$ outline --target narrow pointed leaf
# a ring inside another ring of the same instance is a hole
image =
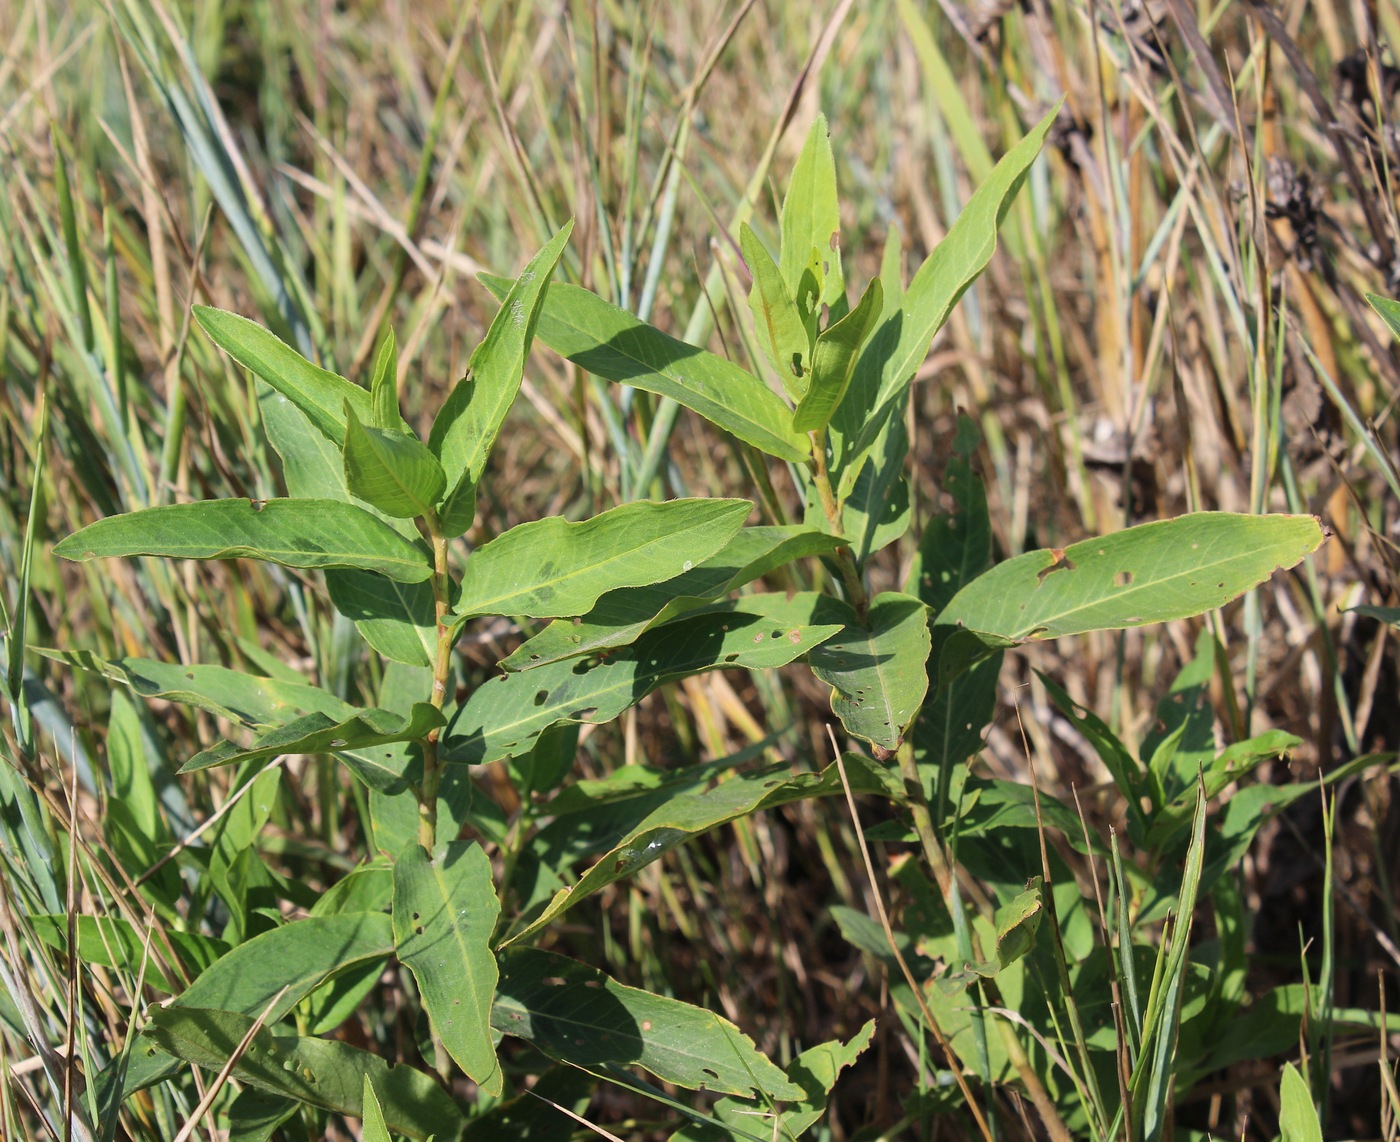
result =
[[[528,640],[500,664],[507,670],[524,670],[575,657],[629,645],[648,630],[709,603],[791,561],[808,556],[829,554],[842,544],[842,540],[802,526],[744,527],[714,556],[678,577],[646,586],[613,590],[600,597],[592,609],[578,620],[560,619]]]
[[[557,282],[546,296],[536,335],[555,351],[595,375],[672,399],[765,453],[796,463],[807,459],[811,442],[790,428],[790,413],[784,401],[758,378],[728,360],[673,338],[585,289]],[[481,280],[498,297],[505,296],[512,284],[507,280],[483,275]]]
[[[542,730],[557,722],[602,723],[611,720],[664,682],[717,668],[764,669],[785,665],[835,633],[841,626],[812,621],[819,597],[809,594],[788,599],[767,595],[751,596],[731,605],[687,616],[648,632],[630,646],[602,660],[572,659],[525,672],[503,675],[478,687],[456,713],[440,747],[440,756],[449,761],[478,764],[526,752]]]
[[[874,278],[869,284],[857,306],[846,315],[819,335],[812,353],[812,369],[809,389],[794,413],[793,426],[796,431],[820,431],[826,427],[849,386],[861,347],[873,332],[883,307],[883,293],[880,278]]]
[[[1198,513],[1171,520],[1150,523],[1059,549],[1034,551],[1001,563],[960,590],[936,619],[939,624],[965,627],[991,647],[1103,629],[1118,629],[1188,617],[1222,606],[1281,569],[1294,566],[1323,543],[1325,532],[1316,517],[1300,515],[1253,516],[1224,513]]]
[[[643,501],[626,504],[576,524],[552,517],[518,525],[472,552],[461,582],[461,598],[453,614],[459,619],[479,615],[554,617],[586,614],[604,592],[625,587],[636,587],[672,578],[710,557],[734,536],[753,507],[746,499],[689,499],[659,503]]]
[[[809,269],[812,250],[818,251],[819,259],[817,276],[819,305],[833,306],[846,295],[839,246],[840,217],[834,160],[825,116],[818,115],[811,128],[791,177],[781,212],[781,265],[783,276],[793,294],[797,294],[803,274]]]
[[[1281,1142],[1322,1142],[1323,1134],[1317,1111],[1307,1084],[1296,1066],[1290,1062],[1285,1064],[1280,1091],[1279,1125]]]
[[[740,228],[741,249],[754,280],[749,299],[761,342],[790,397],[799,400],[807,390],[812,348],[792,293],[768,251],[747,224],[743,223]]]
[[[490,1019],[498,972],[490,942],[500,908],[493,881],[490,859],[476,842],[457,842],[433,857],[419,845],[410,846],[395,863],[393,925],[400,960],[411,969],[433,1026],[444,1047],[463,1070],[489,1094],[499,1095],[504,1081],[491,1036]]]
[[[90,671],[127,686],[144,698],[154,698],[194,706],[249,728],[275,727],[314,711],[341,718],[351,717],[356,708],[329,692],[313,686],[269,677],[262,677],[216,665],[167,663],[136,658],[105,660],[87,651],[64,651],[35,647],[44,656]]]
[[[449,497],[453,518],[465,529],[471,522],[465,499],[473,495],[508,412],[519,391],[539,315],[555,269],[574,226],[571,220],[539,251],[501,299],[502,304],[487,333],[470,358],[470,375],[457,384],[439,411],[431,430],[429,445],[442,464],[452,490]]]
[[[789,774],[785,769],[770,769],[734,776],[709,789],[676,793],[635,825],[588,868],[572,887],[557,892],[546,909],[526,926],[512,933],[502,947],[528,939],[575,905],[614,882],[630,876],[677,847],[728,822],[795,801],[844,794],[839,768],[833,764],[820,773]],[[878,764],[848,755],[844,763],[853,792],[885,795],[889,791],[874,767]]]
[[[347,486],[353,494],[391,517],[409,519],[428,516],[446,487],[446,476],[433,454],[417,439],[406,433],[364,426],[348,404],[343,457]]]
[[[842,507],[843,528],[858,564],[863,565],[869,557],[903,536],[911,524],[909,487],[904,472],[909,443],[903,408],[897,408],[886,422]]]
[[[393,329],[388,328],[377,352],[370,385],[372,426],[385,430],[398,430],[402,420],[399,409],[397,385],[398,355],[396,338]]]
[[[845,629],[813,651],[809,659],[814,674],[832,687],[832,707],[848,732],[890,752],[897,749],[926,695],[928,684],[925,666],[931,648],[926,606],[916,598],[896,593],[886,593],[875,598],[863,622],[852,611]]]
[[[903,389],[908,385],[957,301],[988,264],[996,248],[997,232],[1059,111],[1058,105],[1000,160],[987,180],[977,189],[946,235],[915,274],[906,291],[902,306],[885,320],[859,359],[850,387],[832,422],[836,437],[832,470],[839,475],[839,495],[848,494],[868,453]]]
[[[444,724],[442,713],[428,702],[415,703],[407,717],[388,710],[373,708],[359,710],[350,718],[338,720],[321,713],[312,713],[262,735],[246,748],[225,740],[195,755],[179,771],[185,773],[233,763],[260,760],[284,754],[298,755],[358,750],[400,742],[421,740],[432,730]]]
[[[772,1099],[800,1099],[804,1092],[754,1046],[752,1040],[731,1023],[709,1010],[620,984],[596,969],[565,957],[534,949],[521,949],[504,957],[493,1023],[497,1030],[531,1042],[549,1056],[591,1069],[607,1066],[640,1066],[662,1080],[687,1088],[746,1095],[756,1090]]]
[[[366,1074],[363,1081],[362,1102],[362,1142],[393,1142],[384,1114],[370,1076]]]
[[[337,1041],[278,1034],[266,1027],[259,1030],[232,1070],[231,1077],[238,1082],[345,1115],[362,1117],[364,1079],[371,1079],[388,1127],[416,1139],[458,1137],[463,1127],[463,1116],[432,1076],[407,1066],[394,1066],[378,1056]],[[150,1025],[142,1037],[168,1053],[216,1073],[227,1063],[254,1024],[253,1016],[199,1008],[152,1008]]]
[[[74,560],[145,555],[195,559],[251,558],[302,568],[356,567],[409,583],[427,580],[432,572],[426,554],[403,536],[360,507],[333,500],[267,500],[227,499],[154,507],[97,521],[56,544],[54,554]]]
[[[394,661],[416,666],[430,666],[436,649],[437,638],[435,600],[430,582],[402,583],[370,572],[351,569],[338,569],[326,571],[326,587],[332,603],[340,613],[353,620],[367,643],[378,653]]]
[[[338,446],[343,444],[345,423],[344,408],[347,402],[363,420],[372,420],[371,393],[340,376],[311,363],[269,331],[247,319],[226,311],[195,305],[194,315],[212,340],[243,366],[249,369],[298,407],[324,435]]]

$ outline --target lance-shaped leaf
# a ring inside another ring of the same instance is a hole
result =
[[[939,985],[948,995],[963,990],[973,982],[976,977],[991,978],[1024,956],[1032,948],[1043,914],[1044,897],[1042,876],[1035,876],[1028,881],[1025,890],[997,910],[994,954],[988,961],[967,961],[961,970],[955,970],[941,977]]]
[[[389,1128],[415,1139],[458,1137],[465,1123],[460,1111],[430,1075],[407,1066],[394,1066],[376,1055],[337,1041],[277,1034],[265,1027],[256,1032],[234,1066],[230,1077],[239,1082],[341,1114],[362,1117],[364,1080],[370,1078]],[[218,1072],[228,1063],[254,1025],[254,1017],[230,1012],[188,1007],[152,1008],[151,1023],[142,1036],[160,1049],[203,1068]]]
[[[471,523],[477,486],[486,467],[487,459],[519,390],[540,311],[557,264],[574,226],[571,219],[535,256],[512,285],[495,295],[503,302],[486,335],[471,357],[469,376],[459,382],[436,415],[428,443],[447,473],[450,489],[443,505],[444,529],[451,535],[461,534]]]
[[[736,1026],[709,1010],[620,984],[598,970],[568,958],[535,949],[523,949],[504,956],[492,1022],[497,1030],[529,1041],[550,1056],[585,1068],[640,1066],[662,1080],[687,1088],[746,1095],[755,1090],[773,1099],[802,1099],[804,1090],[789,1080]]]
[[[227,499],[154,507],[97,521],[55,545],[54,554],[74,560],[145,555],[207,560],[245,557],[301,568],[357,567],[408,583],[424,581],[433,573],[425,552],[363,508],[333,500],[272,499],[268,500]]]
[[[812,347],[792,293],[772,257],[746,222],[740,226],[741,249],[754,281],[748,300],[760,335],[760,342],[775,368],[788,394],[795,400],[800,399],[807,390]]]
[[[572,886],[557,893],[544,911],[525,927],[512,933],[502,947],[527,939],[575,905],[613,882],[628,877],[691,839],[731,821],[795,801],[844,794],[839,768],[834,763],[821,773],[790,774],[782,769],[769,769],[732,777],[707,790],[675,793],[635,825],[600,858]],[[891,790],[874,763],[852,754],[844,758],[846,773],[853,792],[888,796]]]
[[[1059,109],[1058,105],[1000,160],[988,179],[976,191],[945,236],[916,273],[905,292],[903,305],[889,316],[858,360],[852,383],[833,420],[837,446],[832,470],[840,475],[839,494],[843,499],[854,485],[860,467],[893,408],[895,400],[911,380],[957,301],[988,264],[996,247],[997,230],[1038,154]]]
[[[445,724],[442,713],[428,702],[415,703],[407,717],[391,711],[377,708],[357,710],[352,717],[339,720],[318,712],[309,714],[261,735],[249,746],[243,747],[225,739],[197,754],[181,767],[181,774],[233,763],[260,760],[284,754],[298,755],[362,750],[394,743],[421,740],[432,730]]]
[[[818,336],[812,354],[812,371],[808,390],[795,411],[793,424],[794,430],[807,432],[824,430],[849,386],[861,347],[873,332],[883,307],[883,292],[880,278],[874,278],[870,283],[856,307]]]
[[[674,400],[760,450],[784,460],[801,462],[810,454],[810,441],[790,428],[790,412],[783,400],[757,377],[726,359],[671,337],[585,289],[558,282],[548,291],[536,333],[549,347],[591,373]],[[508,280],[483,275],[480,280],[498,297],[506,296],[511,284]]]
[[[526,752],[542,730],[557,722],[602,723],[611,720],[666,681],[720,668],[763,669],[783,666],[840,630],[839,625],[811,621],[819,597],[809,593],[788,599],[766,595],[751,596],[735,604],[684,617],[648,632],[631,645],[606,658],[567,660],[533,670],[503,675],[478,687],[456,713],[440,746],[440,756],[448,761],[479,764]]]
[[[719,552],[693,569],[665,582],[607,592],[581,620],[558,620],[525,642],[500,664],[507,670],[521,670],[628,645],[648,630],[705,605],[797,558],[832,553],[843,541],[804,526],[766,526],[741,529]]]
[[[460,600],[453,614],[458,620],[477,615],[552,617],[582,615],[607,591],[659,582],[683,574],[715,553],[734,536],[753,507],[746,499],[687,499],[659,503],[644,501],[625,504],[577,524],[551,517],[518,525],[472,552],[462,579]]]
[[[397,379],[398,355],[396,338],[393,329],[388,328],[377,352],[371,378],[370,390],[371,398],[371,424],[375,427],[386,430],[395,430],[400,428],[402,422],[398,402]]]
[[[846,298],[839,246],[840,217],[835,168],[825,115],[818,115],[811,128],[791,177],[781,212],[781,266],[783,275],[792,294],[797,295],[804,274],[810,269],[813,249],[818,252],[817,273],[818,305],[835,306]]]
[[[1225,513],[1197,513],[1172,520],[1149,523],[1059,549],[1033,551],[1001,563],[963,588],[937,617],[939,625],[962,626],[989,646],[1003,646],[1102,629],[1118,629],[1189,617],[1222,606],[1282,568],[1290,568],[1319,547],[1326,535],[1317,517],[1301,515],[1254,516]]]
[[[929,685],[925,667],[931,649],[926,607],[920,600],[898,593],[884,593],[875,599],[863,621],[850,612],[846,628],[813,652],[809,661],[814,674],[832,687],[832,708],[849,732],[884,750],[893,751],[903,742],[904,733],[921,707]]]
[[[239,315],[196,304],[194,315],[211,339],[244,367],[249,369],[300,409],[323,434],[338,446],[343,444],[345,424],[344,409],[347,402],[363,420],[373,420],[370,392],[338,375],[312,364],[266,329]]]
[[[863,565],[872,555],[903,536],[908,530],[911,520],[908,483],[903,475],[909,444],[903,406],[888,418],[842,507],[843,528],[858,564]],[[907,391],[903,401],[907,407]]]
[[[469,1077],[494,1096],[502,1091],[503,1079],[491,1036],[490,1017],[498,970],[490,943],[499,910],[490,861],[476,842],[457,842],[433,856],[416,843],[405,850],[394,866],[393,928],[400,960],[411,969],[436,1033],[451,1056]]]
[[[347,487],[351,493],[392,517],[408,519],[428,516],[446,488],[446,476],[436,457],[418,440],[405,432],[363,426],[352,407],[347,404],[343,455]]]
[[[87,651],[62,651],[41,647],[31,648],[48,657],[98,674],[131,688],[138,695],[194,706],[250,728],[280,725],[311,711],[342,718],[351,716],[356,708],[331,693],[308,684],[254,675],[216,665],[167,663],[137,658],[105,660]]]
[[[327,591],[334,606],[342,614],[354,621],[361,634],[375,651],[391,660],[413,666],[431,666],[436,649],[437,639],[435,598],[430,582],[402,583],[366,571],[340,569],[326,571]]]

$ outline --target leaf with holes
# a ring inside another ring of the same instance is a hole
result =
[[[596,969],[565,957],[534,949],[524,949],[504,955],[491,1023],[498,1031],[529,1041],[550,1056],[585,1069],[640,1066],[662,1080],[689,1089],[748,1095],[755,1090],[772,1099],[800,1100],[805,1093],[753,1045],[752,1040],[731,1023],[708,1010],[620,984]]]
[[[1292,567],[1320,546],[1327,535],[1317,517],[1302,515],[1253,516],[1224,513],[1198,513],[1171,520],[1149,523],[1059,549],[1034,551],[999,564],[960,590],[936,618],[938,625],[957,626],[972,632],[987,646],[999,647],[1097,630],[1125,628],[1189,617],[1220,607],[1269,578],[1278,569]]]
[[[792,294],[775,262],[746,222],[740,225],[741,249],[753,279],[749,302],[760,337],[760,343],[773,365],[790,397],[798,400],[807,392],[812,346]]]
[[[582,522],[571,523],[555,516],[518,525],[472,552],[461,582],[461,597],[453,615],[457,621],[480,615],[555,617],[585,614],[606,591],[660,582],[688,571],[721,549],[734,536],[753,507],[747,500],[694,498],[657,503],[644,501],[625,504]]]
[[[780,260],[783,276],[793,296],[801,296],[803,276],[812,270],[816,288],[811,308],[818,311],[823,305],[835,308],[845,302],[845,287],[839,245],[840,214],[834,160],[826,117],[819,114],[813,122],[789,181],[781,212],[781,243]]]
[[[924,669],[931,649],[926,607],[920,600],[898,593],[884,593],[875,599],[863,621],[848,607],[845,629],[813,651],[809,659],[813,673],[832,688],[832,708],[849,732],[888,752],[896,750],[926,696],[928,679]]]
[[[791,599],[761,594],[681,618],[650,631],[631,645],[607,657],[571,659],[527,671],[503,675],[478,687],[455,714],[442,741],[439,754],[447,761],[478,764],[524,753],[546,727],[561,722],[600,724],[611,720],[665,682],[714,669],[766,669],[786,665],[841,629],[813,619],[819,597],[808,593]]]
[[[444,1047],[463,1070],[489,1094],[499,1095],[504,1082],[490,1032],[490,1015],[499,970],[489,945],[500,907],[493,881],[490,861],[476,842],[455,842],[431,856],[420,845],[411,845],[397,860],[394,871],[393,929],[400,960],[411,969],[434,1028]]]
[[[299,568],[362,568],[405,583],[423,582],[433,573],[425,552],[363,508],[335,500],[272,499],[263,501],[238,498],[153,507],[96,521],[56,544],[53,553],[72,560],[148,555],[201,560],[251,558]]]

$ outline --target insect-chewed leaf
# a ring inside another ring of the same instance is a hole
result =
[[[871,280],[856,308],[818,335],[812,354],[812,373],[808,390],[795,411],[792,425],[796,431],[820,431],[826,427],[849,386],[860,348],[873,332],[883,307],[883,293],[880,278]]]
[[[400,960],[414,973],[425,1008],[444,1047],[471,1078],[490,1094],[499,1095],[504,1081],[491,1037],[490,1018],[498,971],[490,942],[500,908],[494,885],[490,860],[476,842],[456,842],[432,857],[420,845],[411,845],[396,861],[394,875],[393,930]]]
[[[458,1137],[465,1123],[460,1111],[430,1075],[407,1066],[394,1066],[377,1056],[341,1042],[276,1033],[265,1027],[256,1032],[230,1073],[236,1081],[358,1119],[362,1115],[364,1079],[371,1078],[389,1128],[415,1139]],[[219,1072],[254,1026],[254,1017],[231,1012],[187,1007],[153,1008],[150,1025],[142,1037],[167,1052],[203,1068]]]
[[[583,615],[603,593],[619,588],[641,586],[675,577],[709,558],[734,536],[753,507],[746,499],[686,499],[659,503],[644,501],[625,504],[577,524],[553,517],[518,525],[475,550],[469,560],[461,582],[461,597],[453,615],[458,619],[481,615],[552,617]]]
[[[268,500],[226,499],[153,507],[96,521],[55,545],[54,554],[74,560],[141,555],[207,560],[212,559],[251,558],[301,568],[356,567],[409,583],[427,580],[433,572],[425,552],[363,508],[335,500],[272,499]]]
[[[937,617],[937,624],[964,627],[992,647],[1104,629],[1118,629],[1193,616],[1224,605],[1278,570],[1294,566],[1321,544],[1326,535],[1317,517],[1301,515],[1254,516],[1225,513],[1200,513],[1149,523],[1059,549],[1034,551],[999,564],[960,590]]]
[[[743,223],[740,228],[741,249],[754,281],[748,300],[760,335],[760,342],[775,368],[789,396],[797,401],[807,392],[812,347],[792,293],[768,251],[747,224]]]
[[[832,687],[832,706],[848,732],[888,751],[896,750],[926,696],[928,684],[925,666],[931,648],[926,608],[920,600],[897,593],[886,593],[875,598],[863,622],[847,607],[847,624],[841,632],[812,652],[809,661],[814,674]]]
[[[576,620],[557,620],[523,644],[501,664],[507,671],[535,668],[565,659],[627,646],[647,631],[702,606],[798,558],[832,553],[843,541],[805,526],[763,526],[742,529],[714,556],[675,578],[642,587],[616,589],[602,595],[587,614]]]
[[[431,430],[429,445],[446,471],[450,489],[444,514],[455,522],[449,534],[460,534],[470,525],[475,489],[485,469],[487,458],[520,388],[541,307],[551,287],[549,282],[574,226],[571,220],[539,251],[508,290],[495,294],[503,302],[487,333],[470,360],[470,376],[458,383],[439,411]],[[490,281],[483,277],[484,283],[495,292]]]
[[[817,276],[818,292],[817,305],[835,306],[846,298],[839,246],[840,217],[834,160],[825,116],[819,114],[813,123],[791,177],[781,212],[781,265],[783,276],[793,294],[799,293],[803,275],[810,269],[812,250],[818,251]]]
[[[343,444],[345,421],[343,410],[348,401],[362,420],[373,420],[371,393],[340,376],[313,364],[266,329],[239,315],[209,307],[195,305],[194,315],[211,339],[237,361],[260,377],[304,412],[318,429],[338,446]]]
[[[771,1099],[802,1099],[804,1090],[790,1080],[736,1026],[710,1011],[619,983],[595,969],[566,957],[535,949],[523,949],[504,956],[492,1024],[498,1031],[529,1041],[548,1055],[585,1068],[641,1066],[663,1080],[687,1088],[746,1095],[755,1090]]]
[[[440,757],[451,762],[479,764],[526,752],[542,730],[558,722],[599,723],[609,721],[666,681],[717,668],[762,669],[785,665],[839,631],[840,626],[813,621],[819,597],[808,592],[789,599],[767,595],[748,596],[733,605],[689,615],[654,629],[612,656],[566,660],[527,671],[503,675],[478,687],[455,714],[440,746]]]
[[[392,517],[408,519],[428,516],[446,488],[446,476],[436,458],[418,439],[401,431],[363,425],[352,407],[347,404],[343,455],[347,487],[351,493]]]
[[[432,730],[445,724],[442,713],[429,703],[415,703],[407,717],[388,710],[373,708],[357,710],[352,717],[338,720],[321,713],[311,713],[260,736],[247,748],[224,739],[197,754],[180,768],[181,774],[233,763],[259,760],[283,754],[310,754],[365,750],[372,747],[422,739]]]
[[[763,452],[798,463],[810,455],[810,441],[790,428],[790,412],[782,399],[754,375],[726,359],[675,339],[583,288],[557,282],[546,296],[536,335],[551,348],[592,374],[673,399]],[[504,297],[512,285],[508,280],[483,275],[481,279],[497,297]]]

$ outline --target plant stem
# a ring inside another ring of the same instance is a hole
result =
[[[842,504],[837,500],[832,488],[826,459],[827,433],[823,431],[810,433],[813,447],[813,477],[827,522],[829,533],[838,536],[843,534]],[[859,570],[849,547],[843,546],[836,549],[834,556],[848,601],[853,605],[862,620],[866,617],[869,601]]]
[[[452,647],[455,640],[453,627],[450,621],[450,598],[447,562],[447,539],[442,535],[437,518],[433,517],[427,521],[433,551],[434,569],[431,581],[435,605],[437,643],[433,666],[431,704],[440,711],[445,703]],[[419,842],[430,855],[435,850],[437,835],[437,804],[443,766],[438,755],[439,729],[433,728],[423,742],[423,774],[419,792]]]

